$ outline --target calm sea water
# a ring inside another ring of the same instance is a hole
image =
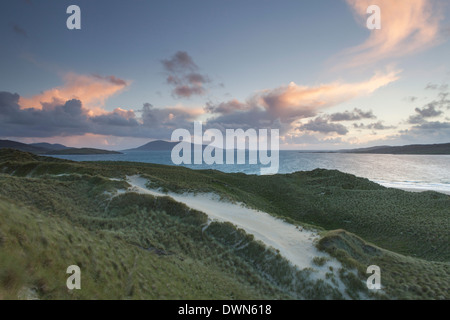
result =
[[[450,155],[399,155],[365,154],[319,153],[306,153],[295,151],[280,151],[280,159],[279,173],[289,173],[297,171],[309,171],[317,168],[334,169],[368,179],[386,186],[391,187],[420,190],[432,190],[450,193]],[[170,155],[170,151],[152,151],[150,152],[131,152],[115,155],[89,155],[55,156],[55,157],[77,161],[129,161],[173,165]],[[260,165],[209,165],[203,164],[201,165],[183,165],[193,169],[214,169],[226,172],[242,172],[248,174],[260,174]]]

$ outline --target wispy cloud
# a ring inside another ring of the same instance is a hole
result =
[[[320,110],[332,107],[356,97],[370,94],[382,87],[398,79],[398,71],[392,71],[384,73],[376,73],[373,77],[366,81],[350,83],[340,82],[336,82],[314,86],[300,86],[294,83],[273,89],[264,90],[252,96],[245,102],[234,100],[216,105],[208,104],[205,110],[216,115],[212,118],[208,120],[209,124],[222,128],[248,127],[252,128],[265,127],[273,127],[281,129],[285,132],[292,129],[292,125],[295,121],[316,116]],[[362,116],[371,116],[369,113]]]
[[[421,51],[429,48],[437,44],[442,40],[440,37],[440,22],[443,18],[435,1],[430,0],[347,0],[346,1],[353,11],[358,21],[365,27],[366,20],[368,17],[366,10],[371,5],[378,5],[381,10],[381,29],[377,30],[372,30],[368,39],[363,43],[355,47],[346,50],[340,54],[341,62],[338,63],[337,68],[351,68],[372,65],[377,62],[391,58],[396,58]]]
[[[442,84],[428,83],[425,88],[425,90],[432,90],[447,91],[449,88],[448,84]]]

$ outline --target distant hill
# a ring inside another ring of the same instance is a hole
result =
[[[170,151],[177,145],[181,143],[185,144],[187,148],[190,143],[191,147],[197,145],[195,144],[181,141],[171,142],[160,140],[155,140],[136,148],[124,150],[122,151]],[[206,148],[208,144],[202,144],[202,149]]]
[[[445,143],[443,144],[432,144],[422,145],[418,144],[416,145],[394,146],[378,146],[367,148],[352,149],[344,150],[340,150],[336,152],[343,153],[359,153],[382,154],[420,154],[439,155],[450,155],[450,143]]]
[[[70,148],[61,144],[53,144],[47,143],[43,142],[45,143],[37,143],[27,144],[30,146],[36,147],[48,150],[62,150]]]
[[[34,153],[37,154],[42,154],[48,151],[48,149],[42,147],[18,142],[9,140],[0,140],[0,149],[7,148],[9,148],[21,151]]]
[[[104,150],[100,149],[88,148],[66,148],[68,149],[50,151],[45,153],[47,155],[86,155],[105,154],[122,154],[121,152]]]
[[[169,142],[161,140],[155,140],[157,141],[152,141],[146,144],[136,148],[125,150],[126,151],[168,151],[172,150],[174,146],[178,144],[180,142]]]
[[[61,144],[52,144],[43,142],[41,143],[37,143],[27,144],[19,142],[8,140],[0,140],[0,149],[8,148],[26,152],[30,152],[35,154],[56,155],[82,155],[105,154],[121,154],[121,152],[90,148],[72,148],[65,146]]]

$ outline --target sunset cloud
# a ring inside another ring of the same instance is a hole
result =
[[[220,128],[259,128],[268,127],[281,129],[282,133],[290,130],[295,121],[316,116],[320,110],[332,107],[357,97],[367,95],[386,85],[398,79],[398,70],[384,73],[376,73],[373,77],[366,81],[352,83],[336,82],[314,86],[301,86],[293,83],[273,89],[264,90],[254,95],[245,102],[241,102],[235,99],[218,105],[208,104],[205,110],[217,116],[208,119],[208,125]],[[368,117],[372,114],[365,114],[361,111],[363,116]]]
[[[68,73],[63,78],[65,84],[45,91],[40,94],[30,97],[20,97],[19,104],[22,108],[47,109],[51,109],[56,106],[63,104],[66,100],[76,99],[82,101],[84,107],[88,109],[91,114],[97,114],[105,112],[101,109],[107,99],[121,91],[130,84],[126,81],[113,76],[87,75],[81,75],[73,73]]]
[[[330,107],[349,100],[356,97],[371,94],[376,90],[398,79],[399,71],[391,71],[386,73],[376,73],[373,77],[366,81],[354,83],[335,82],[328,84],[323,84],[315,87],[301,86],[292,83],[287,86],[265,92],[261,96],[262,103],[268,112],[278,116],[283,120],[289,120],[300,116],[314,114],[316,110]]]
[[[30,98],[23,98],[16,94],[5,92],[0,94],[0,136],[43,137],[92,135],[157,139],[169,139],[173,130],[180,128],[191,129],[195,120],[204,119],[205,127],[223,130],[235,128],[278,128],[283,135],[297,128],[306,131],[343,135],[347,134],[347,129],[339,124],[330,123],[330,118],[311,120],[307,124],[298,122],[303,119],[308,119],[318,116],[321,111],[360,96],[368,95],[398,79],[398,71],[389,71],[383,73],[379,72],[366,81],[348,82],[339,81],[313,86],[301,86],[292,82],[288,85],[257,92],[244,102],[235,99],[217,104],[207,103],[206,108],[188,108],[181,106],[170,106],[159,108],[146,103],[141,110],[136,110],[117,108],[112,111],[107,111],[102,108],[106,99],[127,87],[128,82],[113,76],[67,74],[64,80],[64,85],[52,89]],[[173,70],[195,68],[186,57],[179,62],[168,61],[168,69]],[[343,113],[344,118],[350,115],[351,120],[358,118],[373,118],[373,113],[355,109],[350,113]],[[204,81],[202,76],[189,72],[186,76],[191,83]],[[209,119],[204,114],[210,114]]]
[[[56,137],[83,136],[87,135],[125,137],[156,139],[169,139],[173,130],[177,128],[191,128],[195,120],[205,111],[201,108],[193,109],[178,107],[155,108],[149,104],[145,104],[142,110],[136,111],[117,108],[110,112],[106,111],[98,115],[92,115],[89,109],[85,108],[81,100],[72,99],[51,107],[33,108],[23,108],[19,105],[20,95],[7,92],[0,92],[0,137]]]
[[[355,47],[345,50],[341,55],[344,62],[338,66],[346,68],[357,67],[364,65],[369,65],[388,58],[396,58],[421,51],[432,47],[440,42],[440,21],[443,19],[438,10],[437,4],[431,0],[346,0],[354,13],[358,21],[365,27],[366,21],[369,16],[366,11],[370,5],[378,5],[381,10],[381,29],[377,30],[372,30],[368,39],[363,43]]]

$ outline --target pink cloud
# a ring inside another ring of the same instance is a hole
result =
[[[366,21],[370,15],[366,12],[369,5],[379,5],[381,12],[381,29],[377,30],[372,30],[368,39],[363,43],[355,47],[348,49],[341,53],[343,60],[338,66],[346,68],[357,67],[364,65],[369,65],[388,58],[396,58],[415,53],[432,47],[440,42],[440,22],[442,18],[434,1],[429,0],[346,0],[353,11],[358,21],[366,28]]]
[[[234,100],[216,105],[210,104],[206,106],[205,111],[213,115],[208,121],[208,126],[221,129],[236,128],[279,128],[281,135],[291,132],[302,119],[315,117],[324,109],[333,107],[357,97],[368,95],[398,79],[399,71],[389,71],[383,73],[379,72],[366,81],[348,83],[340,81],[312,86],[301,86],[292,82],[288,85],[262,91],[255,94],[245,102]]]
[[[307,117],[315,114],[316,110],[334,106],[356,97],[373,93],[376,90],[398,79],[399,71],[391,71],[384,73],[378,72],[373,77],[366,81],[351,83],[334,82],[329,84],[323,84],[315,87],[301,86],[297,85],[293,82],[286,86],[275,89],[263,91],[259,96],[259,103],[272,115],[279,118],[283,121],[289,121],[296,118]]]
[[[66,100],[77,99],[83,102],[83,106],[89,110],[90,115],[105,113],[102,109],[106,100],[115,94],[121,91],[129,85],[129,82],[112,76],[86,75],[81,75],[73,73],[67,73],[63,79],[65,84],[45,91],[40,94],[30,97],[21,97],[19,103],[22,108],[50,109],[57,105],[62,105]]]

